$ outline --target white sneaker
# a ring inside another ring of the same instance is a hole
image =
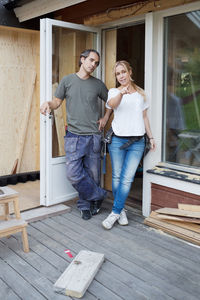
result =
[[[128,225],[128,221],[125,210],[123,209],[120,214],[120,216],[118,220],[118,223],[123,226]]]
[[[102,222],[102,226],[106,229],[111,229],[116,221],[119,219],[120,215],[113,212],[111,212],[107,218]]]

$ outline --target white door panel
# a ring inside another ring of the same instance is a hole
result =
[[[100,30],[96,28],[88,27],[71,23],[48,19],[41,19],[40,36],[41,36],[40,57],[40,70],[40,85],[41,93],[40,91],[41,104],[46,101],[51,101],[53,96],[52,93],[53,86],[59,82],[63,76],[77,71],[78,61],[80,53],[85,49],[84,45],[91,45],[93,46],[88,48],[93,48],[100,52]],[[76,197],[78,194],[66,178],[65,157],[61,148],[60,137],[61,138],[65,138],[57,133],[63,133],[63,125],[61,129],[61,123],[59,118],[51,115],[43,116],[42,114],[40,120],[41,127],[40,132],[40,143],[41,147],[40,152],[40,204],[47,206],[70,200]],[[100,78],[100,66],[95,75],[96,77]],[[61,114],[65,111],[60,111]]]

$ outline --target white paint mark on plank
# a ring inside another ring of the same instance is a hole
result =
[[[81,250],[68,267],[56,282],[54,285],[54,289],[56,292],[65,294],[65,295],[79,298],[83,297],[83,296],[96,274],[104,261],[104,254],[99,253],[85,250]]]

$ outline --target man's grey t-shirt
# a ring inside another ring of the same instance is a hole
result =
[[[100,117],[99,104],[98,97],[105,101],[107,100],[107,95],[108,91],[106,87],[102,81],[96,78],[91,76],[85,80],[79,78],[77,74],[71,74],[64,77],[61,81],[55,93],[55,97],[64,100],[65,97],[66,99],[67,119],[68,129],[71,133],[82,135],[99,134],[98,126],[97,122]]]

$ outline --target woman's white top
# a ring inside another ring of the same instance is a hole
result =
[[[127,94],[123,95],[120,103],[118,107],[114,109],[114,118],[112,122],[112,126],[114,133],[118,136],[141,136],[145,134],[145,128],[143,116],[143,111],[149,107],[148,103],[144,99],[142,95],[137,92],[131,94]],[[111,88],[108,93],[108,98],[106,104],[106,108],[111,108],[108,101],[116,96],[120,93],[119,89],[115,88]]]

